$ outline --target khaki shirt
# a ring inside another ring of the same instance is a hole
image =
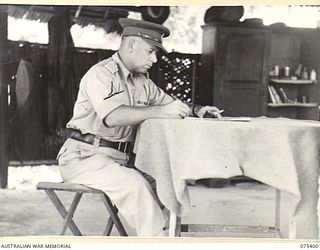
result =
[[[121,105],[134,106],[139,107],[153,105],[163,105],[172,102],[173,98],[157,87],[153,81],[149,79],[148,74],[131,74],[125,67],[121,61],[117,52],[113,56],[94,65],[83,77],[80,83],[77,99],[75,105],[72,119],[68,122],[67,127],[79,130],[84,134],[89,133],[110,141],[134,141],[135,126],[114,127],[110,128],[104,124],[103,120],[108,114]]]

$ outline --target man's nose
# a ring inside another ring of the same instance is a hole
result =
[[[151,61],[154,63],[158,62],[157,61],[157,57],[156,52],[152,52],[154,53],[151,53]]]

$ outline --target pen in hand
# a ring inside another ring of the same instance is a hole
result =
[[[222,110],[215,111],[212,113],[217,114],[217,113],[220,114],[224,112],[223,108]]]
[[[218,118],[218,119],[222,118],[221,113],[225,112],[224,111],[223,109],[221,110],[214,111],[212,110],[208,110],[204,116],[204,118]]]

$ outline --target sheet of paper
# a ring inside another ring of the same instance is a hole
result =
[[[201,119],[205,120],[220,121],[230,121],[245,122],[249,122],[251,121],[251,117],[222,117],[221,119],[213,118],[200,118],[192,117],[188,117],[184,119]]]
[[[223,117],[219,120],[226,121],[236,121],[247,122],[251,121],[251,118],[249,117]],[[210,118],[216,120],[220,121],[216,118]]]

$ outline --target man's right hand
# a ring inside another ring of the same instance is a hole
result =
[[[172,102],[168,104],[161,106],[160,112],[161,114],[159,115],[163,118],[175,119],[179,118],[182,119],[188,116],[190,109],[188,105],[177,99]]]
[[[104,119],[104,124],[108,127],[116,127],[123,126],[136,125],[147,119],[159,118],[172,119],[182,119],[188,116],[190,109],[188,105],[179,100],[175,100],[170,103],[161,106],[161,105],[141,107],[134,107],[130,106],[122,105],[118,107],[109,113]]]

